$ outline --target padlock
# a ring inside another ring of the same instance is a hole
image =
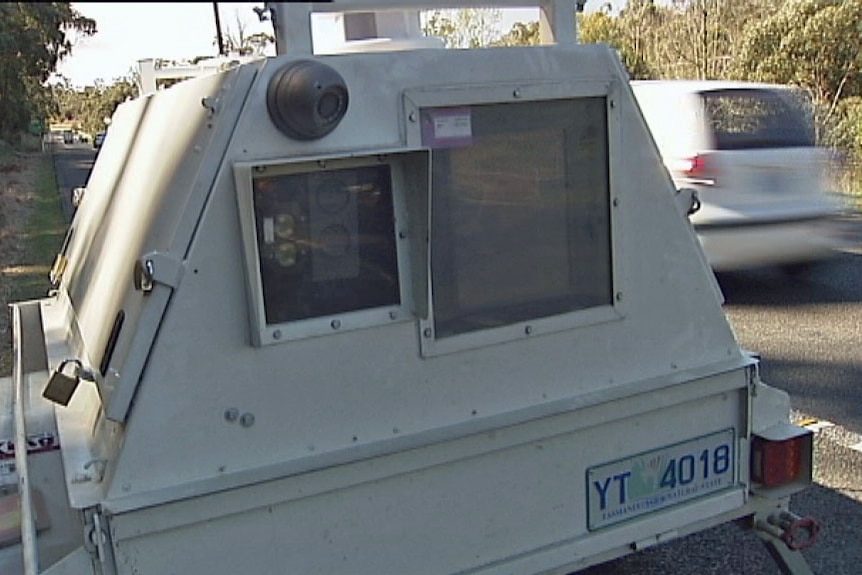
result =
[[[80,381],[79,372],[82,366],[81,362],[76,359],[67,359],[62,361],[51,377],[42,394],[44,398],[63,406],[67,406],[71,399]],[[64,371],[67,364],[71,364],[75,367],[72,375],[67,375]]]

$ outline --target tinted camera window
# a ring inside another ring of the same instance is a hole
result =
[[[432,149],[432,208],[431,263],[435,331],[438,338],[594,307],[612,303],[607,122],[605,97],[550,102],[425,109],[421,114],[423,143]]]
[[[253,198],[266,320],[268,325],[390,305],[400,305],[390,170],[388,166],[374,166],[256,178],[253,183]]]
[[[702,94],[706,115],[713,132],[717,149],[733,149],[814,146],[814,132],[810,114],[806,105],[807,100],[800,94],[790,91],[786,93],[768,90],[739,89],[708,92]]]

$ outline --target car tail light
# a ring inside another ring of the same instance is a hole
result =
[[[714,169],[708,155],[700,154],[689,157],[676,159],[671,167],[674,177],[681,178],[703,184],[715,185],[715,176]]]
[[[785,487],[805,487],[811,483],[812,477],[813,434],[810,430],[788,424],[784,424],[754,435],[751,448],[751,479],[759,488],[770,489]]]

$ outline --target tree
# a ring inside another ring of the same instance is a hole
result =
[[[809,89],[817,102],[826,106],[827,117],[833,113],[841,98],[862,95],[862,53],[859,42],[862,29],[862,0],[788,0],[777,13],[770,17],[752,24],[747,30],[735,63],[734,76],[743,79],[795,84]]]
[[[137,96],[137,84],[133,78],[126,78],[106,86],[98,79],[93,86],[88,86],[82,90],[75,90],[67,80],[63,83],[51,86],[49,90],[56,109],[54,118],[67,122],[71,122],[75,128],[92,135],[106,129],[105,118],[111,117],[118,105]]]
[[[436,36],[443,39],[447,48],[474,48],[490,46],[499,40],[500,34],[497,27],[502,17],[502,13],[499,9],[485,8],[473,8],[475,9],[439,10],[433,10],[428,13],[423,14],[423,30],[426,35]]]
[[[19,133],[24,130],[33,118],[42,119],[48,116],[54,102],[44,84],[61,59],[71,53],[72,45],[67,34],[73,31],[92,36],[96,31],[96,22],[82,16],[71,8],[70,3],[0,3],[0,138],[17,141]]]
[[[242,56],[263,55],[267,47],[275,42],[274,36],[261,32],[251,34],[247,34],[247,26],[240,18],[238,12],[235,12],[235,28],[227,27],[224,42],[225,49],[228,54],[236,54]]]
[[[623,63],[632,79],[651,79],[656,77],[648,61],[640,27],[625,28],[626,22],[619,18],[614,18],[604,11],[600,11],[589,14],[580,14],[578,21],[580,43],[602,43],[607,44],[617,50]]]
[[[509,32],[505,34],[498,40],[492,43],[492,45],[499,46],[518,46],[537,45],[541,43],[539,21],[529,22],[530,23],[515,22]]]
[[[759,20],[776,11],[783,1],[779,0],[673,0],[671,9],[665,13],[666,19],[661,31],[660,53],[657,59],[664,64],[660,68],[661,76],[669,78],[719,79],[727,77],[746,26],[751,22]]]

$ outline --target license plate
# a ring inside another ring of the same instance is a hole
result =
[[[734,429],[729,429],[702,437],[589,468],[587,474],[588,526],[590,530],[598,529],[650,513],[732,487],[735,483]]]

